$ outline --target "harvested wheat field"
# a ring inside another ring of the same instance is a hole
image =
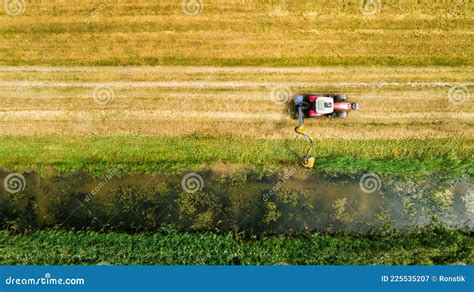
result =
[[[360,0],[323,0],[315,1],[293,0],[210,0],[196,1],[156,0],[149,1],[93,0],[51,0],[26,1],[20,15],[12,17],[3,14],[0,29],[0,64],[5,65],[176,65],[289,66],[353,65],[382,66],[472,66],[473,18],[473,1],[446,0],[415,1],[411,0],[383,1],[382,7],[376,7],[373,11],[361,9]],[[189,7],[181,6],[187,2],[191,3]]]
[[[256,138],[292,138],[297,121],[292,120],[287,112],[290,100],[294,95],[304,93],[347,93],[351,99],[360,103],[362,110],[350,114],[350,118],[345,120],[323,119],[307,121],[307,127],[318,139],[395,139],[418,138],[445,138],[452,137],[470,139],[474,138],[474,100],[457,100],[452,91],[474,88],[474,70],[440,67],[410,68],[368,68],[364,67],[348,68],[328,67],[320,68],[221,67],[49,67],[0,67],[0,95],[3,105],[0,117],[4,122],[0,126],[0,134],[25,136],[58,134],[63,135],[144,135],[165,136],[205,135]]]

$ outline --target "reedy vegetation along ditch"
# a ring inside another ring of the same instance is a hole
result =
[[[86,175],[42,178],[33,174],[25,174],[28,186],[24,191],[14,194],[1,193],[0,202],[4,231],[0,232],[0,263],[5,264],[35,264],[164,265],[252,265],[256,264],[275,265],[287,264],[298,265],[392,265],[473,264],[472,210],[474,202],[466,202],[466,195],[472,186],[469,181],[445,180],[441,183],[430,181],[396,181],[384,178],[385,187],[374,193],[362,193],[353,176],[321,177],[290,169],[291,172],[278,177],[261,177],[243,172],[238,175],[207,173],[204,177],[204,189],[195,193],[188,193],[182,190],[181,177],[121,176],[117,171],[103,184]],[[290,177],[277,189],[271,189],[284,177]],[[311,228],[318,228],[326,233],[311,232]],[[277,236],[270,233],[286,233]]]
[[[96,179],[83,174],[74,174],[68,177],[56,176],[45,178],[33,173],[25,174],[27,186],[16,193],[3,192],[0,197],[0,211],[3,228],[16,232],[54,227],[70,230],[123,231],[129,232],[152,231],[168,226],[188,231],[208,230],[241,232],[250,236],[268,233],[294,234],[300,232],[323,231],[329,233],[367,234],[372,232],[381,234],[433,224],[438,224],[457,229],[471,231],[473,227],[474,203],[472,196],[472,185],[468,177],[455,179],[405,181],[386,176],[380,178],[372,174],[357,176],[340,175],[332,176],[308,173],[301,169],[294,168],[278,175],[264,175],[245,172],[228,174],[208,172],[183,176],[139,175],[132,176],[121,173],[121,169],[116,169],[103,179]]]

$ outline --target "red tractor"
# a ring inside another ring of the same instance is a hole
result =
[[[292,113],[292,118],[310,118],[327,117],[346,118],[348,114],[348,111],[360,109],[358,103],[351,103],[347,102],[347,94],[306,94],[304,95],[296,95],[294,102],[294,109]],[[303,117],[300,117],[300,113],[302,113]]]
[[[294,100],[294,104],[289,109],[292,118],[299,119],[299,126],[295,128],[296,133],[303,136],[309,144],[302,163],[305,168],[314,168],[316,158],[313,153],[314,144],[314,140],[310,135],[305,132],[304,123],[304,118],[317,118],[325,116],[329,117],[346,118],[349,110],[357,110],[359,107],[357,103],[351,103],[347,102],[347,95],[343,94],[339,95],[325,94],[309,94],[305,95],[297,95]]]

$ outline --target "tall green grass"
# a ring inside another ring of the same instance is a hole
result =
[[[51,170],[64,173],[83,171],[101,174],[114,165],[121,164],[126,171],[175,173],[191,169],[196,169],[224,163],[245,165],[268,170],[285,168],[298,165],[307,143],[301,139],[285,140],[241,139],[226,137],[198,137],[104,136],[70,136],[48,136],[46,137],[3,137],[0,141],[0,166],[6,170],[22,169]],[[349,140],[325,139],[316,143],[316,155],[320,156],[316,169],[329,171],[344,172],[372,171],[381,173],[419,176],[440,173],[456,176],[468,172],[471,176],[474,171],[473,155],[474,142],[469,139],[416,139],[394,140]]]
[[[285,263],[295,265],[446,265],[455,263],[474,264],[472,251],[473,237],[458,231],[452,231],[435,227],[405,232],[400,232],[382,236],[353,237],[344,235],[304,234],[290,238],[282,236],[265,236],[257,240],[245,240],[230,234],[218,234],[209,232],[199,233],[181,233],[174,230],[164,229],[152,234],[97,233],[93,232],[40,231],[29,234],[11,235],[5,232],[0,232],[0,265],[95,265],[99,264],[122,265],[269,265]]]

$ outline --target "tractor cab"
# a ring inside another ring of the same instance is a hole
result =
[[[334,99],[331,97],[319,96],[315,95],[307,96],[307,100],[309,101],[309,111],[307,111],[307,117],[320,117],[326,115],[332,114],[334,111]]]
[[[317,114],[330,114],[334,112],[334,99],[330,97],[314,97],[315,98],[316,98],[315,106],[314,108]],[[310,97],[310,101],[313,98],[313,97],[314,96]]]

